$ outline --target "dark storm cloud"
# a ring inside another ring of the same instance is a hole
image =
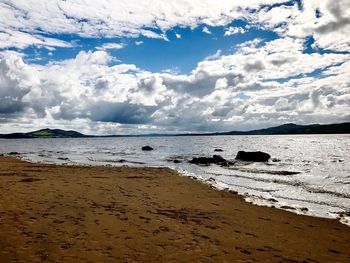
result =
[[[21,101],[16,100],[12,98],[8,98],[4,97],[6,98],[0,98],[0,115],[3,114],[9,114],[21,112],[24,110],[25,106]]]
[[[87,110],[91,112],[90,119],[95,121],[110,122],[115,122],[123,124],[144,124],[150,122],[151,116],[157,108],[153,106],[148,106],[137,104],[133,104],[125,102],[120,103],[104,102],[100,102],[93,105],[89,108]]]
[[[127,102],[117,102],[97,101],[99,102],[88,103],[75,107],[71,104],[66,104],[61,106],[59,112],[53,116],[58,119],[64,119],[71,120],[77,118],[87,118],[93,121],[106,122],[111,122],[123,124],[145,124],[151,122],[151,116],[157,108],[153,106],[147,106],[139,104],[135,104]]]

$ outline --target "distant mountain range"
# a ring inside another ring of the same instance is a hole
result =
[[[11,139],[40,138],[75,138],[98,137],[135,137],[158,136],[205,136],[212,135],[210,136],[231,135],[272,135],[295,134],[350,134],[350,122],[346,123],[334,124],[322,125],[318,124],[306,125],[286,124],[279,126],[263,129],[247,131],[232,131],[228,132],[206,133],[197,133],[175,134],[156,134],[134,135],[111,135],[101,136],[87,135],[74,131],[68,131],[57,129],[43,129],[36,131],[26,133],[22,133],[0,134],[0,138]]]

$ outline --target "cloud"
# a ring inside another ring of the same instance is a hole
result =
[[[208,34],[212,34],[212,32],[207,28],[209,27],[204,26],[202,30],[202,32]]]
[[[135,45],[137,45],[138,46],[143,44],[145,42],[141,41],[135,41]]]
[[[273,40],[258,48],[248,43],[242,47],[250,46],[249,53],[242,49],[231,55],[220,56],[212,60],[203,60],[189,75],[178,75],[170,72],[156,73],[144,71],[131,64],[123,64],[111,65],[112,57],[105,51],[86,52],[82,50],[75,58],[44,65],[26,64],[19,55],[11,54],[3,55],[0,64],[0,78],[1,122],[6,124],[3,129],[11,129],[15,123],[22,123],[25,127],[47,124],[60,123],[65,126],[69,120],[86,130],[96,133],[107,133],[101,129],[108,127],[113,131],[130,132],[135,126],[144,131],[208,131],[257,128],[288,122],[308,123],[313,121],[332,122],[346,120],[349,107],[349,63],[348,56],[344,54],[324,54],[321,60],[319,54],[303,54],[302,41],[287,53],[288,41],[295,41],[291,39],[282,41]],[[325,69],[323,78],[305,77],[296,76],[303,72],[311,72],[317,69]],[[283,82],[273,80],[273,78],[286,78]]]
[[[115,49],[113,50],[121,49],[125,47],[125,44],[117,43],[106,43],[101,46],[96,48],[98,50],[110,50],[111,48],[111,50]]]
[[[326,49],[341,52],[350,52],[350,37],[348,33],[350,29],[350,5],[349,1],[345,0],[334,1],[330,0],[321,1],[315,0],[309,0],[307,1],[302,1],[302,8],[299,8],[298,4],[290,5],[276,5],[271,8],[262,8],[256,13],[250,13],[248,19],[251,23],[263,28],[275,31],[282,37],[286,37],[305,38],[311,35],[315,41],[313,48]]]
[[[35,76],[35,71],[23,63],[22,58],[12,54],[10,54],[8,58],[0,60],[0,116],[4,114],[9,114],[20,113],[24,111],[28,107],[32,106],[33,110],[39,113],[41,107],[33,107],[36,99],[39,94],[40,97],[40,91],[38,90],[39,80]]]
[[[29,46],[36,45],[34,46],[53,47],[57,47],[70,48],[74,45],[68,42],[53,38],[45,37],[38,34],[32,34],[28,33],[9,29],[6,29],[2,31],[0,29],[0,49],[9,48],[14,48],[23,49]]]
[[[257,0],[240,3],[232,1],[190,0],[171,2],[167,2],[159,0],[152,0],[147,2],[132,0],[124,0],[116,1],[104,0],[87,3],[83,0],[71,1],[52,0],[39,2],[35,0],[25,1],[6,1],[0,3],[0,23],[2,27],[0,39],[3,47],[11,47],[24,48],[31,45],[66,46],[70,44],[44,37],[47,34],[65,34],[78,35],[82,37],[137,37],[142,36],[167,40],[166,31],[177,26],[194,28],[204,24],[211,26],[220,26],[228,24],[234,19],[242,18],[242,10],[250,8],[257,8],[265,4],[270,4],[274,2],[283,2],[283,0]]]
[[[220,26],[227,29],[224,35],[245,34],[245,28],[228,26],[233,19],[240,18],[256,29],[273,31],[278,35],[272,39],[251,39],[234,47],[233,52],[223,54],[220,50],[200,61],[190,73],[182,74],[174,71],[150,72],[139,68],[135,65],[118,62],[108,53],[111,49],[123,48],[125,44],[109,42],[91,51],[81,51],[74,57],[41,65],[28,61],[22,50],[0,50],[0,113],[1,131],[24,129],[30,130],[38,127],[56,125],[65,128],[79,129],[88,133],[134,133],[136,128],[140,131],[208,131],[250,129],[292,122],[303,124],[314,122],[338,122],[350,120],[350,80],[350,40],[348,36],[350,11],[349,1],[322,1],[310,0],[302,2],[302,8],[296,4],[277,4],[285,1],[256,0],[239,3],[232,1],[187,1],[175,2],[153,1],[146,3],[138,1],[118,1],[111,5],[109,1],[103,0],[86,5],[83,1],[61,1],[37,2],[30,1],[0,2],[0,23],[3,27],[0,33],[0,48],[13,48],[23,49],[31,45],[46,47],[49,51],[56,47],[73,47],[72,43],[54,38],[58,34],[74,34],[86,37],[144,37],[168,40],[166,31],[175,27],[201,27],[204,33],[212,26]],[[309,37],[313,39],[312,50],[306,50],[306,41]],[[135,45],[142,45],[143,41],[134,41]],[[328,52],[317,52],[326,48]]]
[[[246,32],[244,28],[240,27],[230,27],[228,28],[227,28],[226,32],[225,30],[224,36],[231,36],[237,34],[244,34]]]
[[[219,49],[213,54],[208,56],[203,60],[215,60],[219,59],[222,55],[222,51]]]

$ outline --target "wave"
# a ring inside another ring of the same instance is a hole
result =
[[[272,179],[253,177],[241,175],[234,174],[231,174],[227,175],[223,175],[226,176],[241,178],[259,182],[272,183],[283,185],[293,186],[298,188],[302,188],[308,192],[312,193],[327,194],[342,198],[350,198],[350,193],[345,193],[329,190],[323,189],[325,188],[320,188],[313,186],[307,184],[301,181],[295,180],[290,181],[281,179],[275,179],[277,178]],[[223,176],[222,174],[215,173],[211,172],[210,174],[216,175],[219,176]]]

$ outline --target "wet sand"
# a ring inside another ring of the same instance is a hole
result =
[[[0,262],[155,262],[350,262],[350,228],[334,220],[298,215],[283,210],[253,205],[246,202],[239,196],[229,192],[215,190],[204,184],[165,168],[148,168],[74,167],[28,163],[8,157],[0,157]]]

